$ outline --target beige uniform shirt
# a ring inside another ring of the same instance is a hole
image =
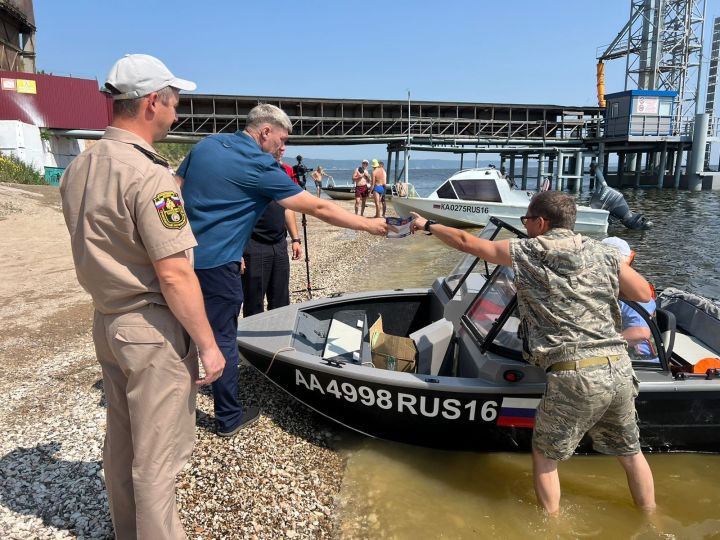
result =
[[[133,133],[109,126],[101,140],[74,159],[63,175],[60,188],[64,217],[70,233],[72,251],[79,283],[89,292],[98,311],[105,314],[128,312],[151,303],[166,305],[152,262],[188,250],[197,245],[188,223],[178,185],[167,167],[157,163],[132,145],[137,145],[154,154],[153,147]]]

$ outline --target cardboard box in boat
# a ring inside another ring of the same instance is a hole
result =
[[[370,327],[369,334],[371,349],[371,356],[373,365],[378,368],[396,371],[409,372],[415,372],[416,362],[416,347],[414,341],[409,338],[387,334],[383,332],[382,316]]]

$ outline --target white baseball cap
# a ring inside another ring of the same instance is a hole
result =
[[[627,257],[631,257],[632,251],[628,243],[624,240],[618,237],[608,237],[602,240],[602,243],[613,246],[619,251],[622,256]]]
[[[165,65],[158,59],[152,56],[144,54],[127,54],[115,63],[108,74],[105,86],[111,90],[116,90],[120,94],[112,94],[115,100],[133,99],[145,96],[169,86],[179,90],[192,91],[198,86],[193,82],[175,77]]]

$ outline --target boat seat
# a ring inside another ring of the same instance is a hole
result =
[[[417,351],[417,373],[428,375],[438,375],[445,359],[449,351],[449,346],[452,340],[453,334],[453,324],[445,318],[443,318],[408,335],[415,343]]]
[[[675,356],[679,358],[686,363],[694,366],[701,360],[705,358],[715,358],[719,355],[707,346],[704,342],[695,337],[677,332],[675,335],[675,346],[674,350]]]
[[[323,359],[341,360],[359,364],[365,361],[369,361],[370,353],[369,349],[367,316],[365,310],[340,310],[334,314],[329,327],[322,356]]]
[[[661,335],[662,345],[666,353],[666,357],[669,359],[673,351],[676,333],[676,318],[672,312],[658,308],[655,312],[656,322]]]

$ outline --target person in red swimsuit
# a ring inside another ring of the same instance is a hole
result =
[[[367,171],[369,164],[369,160],[363,160],[361,167],[359,167],[354,171],[352,179],[355,184],[355,214],[358,214],[358,210],[360,209],[360,215],[364,216],[365,207],[369,193],[368,183],[371,179],[369,172]]]

